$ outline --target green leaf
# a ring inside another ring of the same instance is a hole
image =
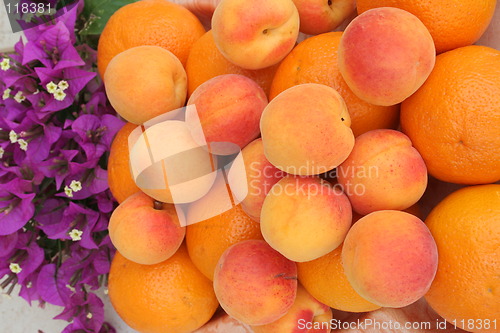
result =
[[[102,31],[107,22],[112,14],[120,8],[128,4],[138,1],[139,0],[85,0],[85,4],[84,9],[82,13],[86,20],[85,26],[80,30],[80,34],[85,35],[99,35]]]

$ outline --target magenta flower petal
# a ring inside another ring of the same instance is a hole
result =
[[[70,290],[66,287],[66,283],[59,278],[61,274],[56,274],[56,264],[46,264],[40,271],[37,281],[38,291],[42,299],[46,302],[51,304],[60,306],[64,306],[66,302],[69,298],[69,294]]]
[[[46,111],[50,110],[57,111],[65,108],[72,104],[76,95],[85,87],[87,83],[95,77],[96,73],[83,70],[73,67],[62,69],[53,69],[41,67],[36,67],[34,72],[39,76],[42,86],[44,87],[51,82],[57,83],[63,80],[67,81],[69,85],[68,89],[64,91],[66,97],[61,101],[57,100],[52,95],[41,111]]]
[[[6,235],[0,236],[0,258],[3,257],[9,256],[14,249],[16,245],[18,238],[18,234],[17,232]]]
[[[92,236],[93,235],[94,227],[97,223],[98,222],[99,214],[94,211],[90,211],[93,213],[91,214],[87,214],[86,217],[86,223],[83,227],[83,233],[79,242],[79,243],[83,248],[90,249],[97,249],[98,247],[95,242]]]
[[[114,115],[107,114],[102,116],[102,123],[106,128],[107,129],[104,133],[100,142],[106,145],[106,146],[110,146],[117,132],[122,128],[125,123],[125,122]]]
[[[15,232],[23,227],[33,216],[35,209],[32,201],[35,196],[35,193],[28,193],[28,191],[32,190],[29,182],[21,179],[13,179],[10,182],[0,185],[0,198],[4,198],[4,200],[0,202],[0,207],[3,211],[0,215],[0,235],[7,235]]]
[[[105,191],[96,195],[96,199],[99,211],[102,213],[107,214],[111,212],[114,208],[114,199],[111,195],[109,191]],[[106,220],[103,222],[107,228],[108,219],[107,215],[106,217],[102,217]]]
[[[39,134],[29,137],[29,151],[26,152],[26,158],[33,162],[39,163],[47,159],[50,154],[52,148],[52,144],[57,141],[61,137],[62,129],[52,124],[45,124],[40,126],[36,126],[31,129],[35,131],[38,130]]]
[[[78,306],[76,305],[70,304],[66,304],[64,310],[59,314],[52,319],[60,320],[64,320],[70,322],[75,316],[78,311]],[[66,332],[70,332],[72,333],[76,331],[77,329],[81,329],[81,327],[75,327],[75,323],[73,323],[69,325],[62,331],[62,333]]]
[[[58,22],[57,24],[48,26],[36,39],[30,40],[26,43],[22,61],[22,65],[26,66],[33,61],[40,61],[45,67],[52,68],[57,63],[54,63],[57,59],[60,53],[59,48],[67,48],[70,43],[69,32],[67,28],[62,22]]]
[[[54,25],[49,27],[33,41],[29,41],[26,45],[22,63],[23,65],[27,65],[31,62],[36,60],[41,62],[47,68],[58,70],[70,67],[82,66],[86,63],[81,58],[73,45],[68,28],[63,22],[59,21]]]
[[[66,26],[70,32],[74,31],[77,12],[82,10],[78,8],[81,2],[80,0],[76,3],[72,3],[68,6],[61,9],[56,13],[56,18],[58,22],[63,22]],[[48,23],[40,25],[30,28],[24,28],[24,33],[28,40],[36,40],[40,34],[41,34],[55,24],[52,21]],[[51,5],[52,9],[56,7],[58,0],[47,0],[43,1]],[[75,40],[73,32],[71,35],[73,44]]]
[[[32,273],[39,268],[42,263],[44,259],[44,251],[39,247],[37,243],[31,242],[27,248],[27,258],[20,263],[22,270],[17,276],[20,284],[23,284],[24,280]]]
[[[110,266],[110,259],[113,255],[109,249],[110,248],[104,248],[106,249],[100,251],[93,262],[94,267],[96,272],[99,274],[105,274],[109,272]]]
[[[41,84],[44,86],[50,82],[58,82],[61,80],[65,80],[68,82],[69,86],[65,92],[69,95],[73,97],[84,88],[89,81],[96,76],[96,73],[87,71],[73,67],[64,69],[56,70],[49,69],[49,68],[38,67],[34,70],[40,78]]]
[[[75,318],[75,322],[80,322],[84,328],[91,332],[98,332],[104,322],[104,305],[101,299],[93,293],[89,293],[87,296],[85,311],[82,311],[81,315]],[[91,314],[91,318],[87,318],[89,313]]]
[[[40,301],[40,296],[38,292],[37,284],[37,280],[38,274],[34,273],[33,273],[25,280],[23,284],[21,284],[21,289],[19,293],[19,296],[23,298],[27,301],[29,305],[33,305],[32,304],[31,302],[35,300]]]
[[[94,169],[94,173],[92,182],[89,186],[91,193],[95,194],[100,193],[104,191],[109,188],[108,181],[108,176],[107,171],[98,166]]]
[[[64,330],[60,333],[84,333],[89,331],[85,330],[83,325],[79,322],[74,321],[64,328]],[[61,319],[69,321],[71,321],[61,316],[57,316],[53,318],[56,319]]]
[[[100,332],[101,328],[104,323],[104,305],[101,299],[93,293],[87,293],[86,296],[79,294],[75,294],[71,297],[70,306],[57,316],[54,318],[58,319],[73,320],[73,323],[68,326],[63,332],[74,332],[79,330],[83,332]]]
[[[59,234],[63,234],[68,231],[69,225],[61,223],[63,222],[67,223],[66,220],[63,220],[63,215],[65,211],[66,204],[63,200],[50,198],[46,200],[43,207],[37,216],[37,220],[40,225],[40,229],[50,238],[55,239]]]

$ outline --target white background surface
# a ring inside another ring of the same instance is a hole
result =
[[[0,5],[0,52],[4,52],[10,50],[15,43],[19,40],[21,34],[19,33],[14,34],[12,33],[8,19],[6,15],[5,7],[2,0],[2,2]]]
[[[17,290],[15,290],[10,298],[4,295],[0,295],[0,333],[36,333],[41,330],[45,333],[54,333],[61,332],[63,328],[67,325],[67,322],[59,320],[52,320],[53,317],[60,313],[62,309],[56,306],[48,305],[43,309],[39,308],[36,303],[31,307],[27,304],[25,300],[17,296]],[[9,21],[6,16],[5,8],[2,1],[0,5],[0,52],[12,50],[14,44],[20,39],[20,33],[13,34],[10,29]],[[500,50],[500,5],[498,5],[495,16],[488,30],[477,44],[492,46]],[[105,311],[106,321],[110,322],[117,330],[120,333],[133,333],[134,331],[126,326],[113,309],[109,302],[109,298],[101,291],[99,294],[105,303]]]
[[[32,307],[22,298],[17,296],[19,290],[16,288],[12,293],[12,297],[5,295],[0,295],[0,333],[38,333],[38,329],[46,333],[57,333],[62,331],[68,324],[65,320],[53,320],[52,318],[62,312],[62,308],[48,304],[43,308],[38,307],[35,301]],[[98,294],[105,304],[105,319],[114,326],[118,333],[135,333],[136,331],[128,327],[115,312],[109,301],[109,297],[104,294],[103,290],[98,290]]]

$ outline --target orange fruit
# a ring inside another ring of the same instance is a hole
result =
[[[333,251],[321,257],[311,261],[297,263],[299,281],[311,295],[319,301],[337,310],[352,312],[364,312],[376,310],[381,307],[364,299],[353,289],[346,276],[341,262],[342,244]]]
[[[211,29],[194,43],[187,61],[186,70],[188,77],[188,95],[191,95],[196,88],[203,83],[214,77],[225,74],[238,74],[246,76],[257,82],[262,89],[269,95],[269,91],[272,80],[278,64],[265,68],[257,70],[248,70],[235,65],[226,59],[220,52],[215,44]]]
[[[314,36],[303,41],[296,46],[281,63],[275,75],[271,86],[270,95],[270,100],[283,91],[293,86],[305,83],[317,83],[327,85],[337,90],[345,101],[351,118],[351,128],[355,136],[359,135],[370,130],[382,128],[397,128],[399,113],[399,106],[376,106],[365,102],[358,98],[350,89],[340,74],[337,63],[337,52],[342,32],[332,32]]]
[[[137,186],[132,177],[129,164],[129,155],[128,138],[130,134],[137,126],[137,125],[130,123],[126,123],[117,133],[112,143],[108,160],[107,173],[108,171],[108,183],[111,193],[118,202],[118,203],[122,203],[127,197],[141,190]]]
[[[379,7],[396,7],[407,11],[418,17],[428,29],[432,36],[438,53],[443,52],[460,47],[470,45],[477,41],[487,28],[493,16],[495,10],[496,0],[471,0],[449,1],[409,0],[357,0],[357,9],[359,14],[371,9]]]
[[[178,57],[182,64],[185,65],[191,48],[194,42],[204,34],[205,30],[197,17],[184,7],[165,0],[142,0],[123,6],[110,17],[100,36],[98,45],[97,56],[98,69],[100,76],[104,78],[104,73],[109,62],[114,56],[123,51],[136,46],[151,45],[164,47]]]
[[[207,277],[212,280],[214,275],[215,268],[219,259],[226,249],[232,245],[244,240],[257,239],[263,239],[260,230],[260,224],[249,217],[243,210],[240,205],[236,205],[231,209],[219,215],[198,223],[187,226],[186,233],[186,242],[190,257],[197,268]]]
[[[476,332],[499,332],[500,308],[500,184],[489,184],[462,188],[449,195],[435,207],[425,221],[436,242],[439,255],[438,268],[436,276],[428,292],[425,297],[430,306],[440,315],[450,322],[467,331]],[[489,321],[489,330],[487,326]]]
[[[112,305],[122,319],[131,327],[139,332],[160,333],[168,332],[185,333],[194,331],[206,323],[212,316],[218,307],[218,303],[210,280],[203,276],[190,260],[185,245],[182,245],[172,257],[163,262],[153,265],[141,265],[127,260],[118,251],[112,261],[108,283],[109,295]]]
[[[423,158],[431,175],[445,182],[468,184],[479,184],[492,183],[500,180],[500,137],[499,133],[500,123],[500,51],[485,46],[468,46],[440,54],[436,59],[436,64],[428,79],[418,91],[403,102],[401,106],[401,126]]]

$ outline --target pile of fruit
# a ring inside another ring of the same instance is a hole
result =
[[[127,122],[114,139],[108,165],[110,189],[120,204],[113,213],[109,227],[110,236],[117,249],[109,277],[109,296],[115,309],[128,325],[141,332],[193,332],[208,323],[219,307],[246,330],[257,332],[330,332],[332,320],[344,313],[377,313],[382,308],[403,308],[424,300],[424,313],[435,312],[455,328],[473,332],[500,332],[500,92],[500,50],[473,45],[487,28],[495,10],[496,0],[475,1],[371,0],[316,1],[312,0],[223,0],[216,6],[208,32],[195,15],[182,6],[163,0],[143,0],[122,7],[110,18],[99,40],[98,65],[110,103]],[[422,212],[421,201],[434,196],[428,184],[455,183],[462,187],[437,204],[428,215]],[[359,13],[342,32],[330,32],[355,13]],[[197,123],[202,127],[202,138],[189,135]],[[300,32],[314,35],[297,44]],[[227,155],[238,155],[226,171]]]

